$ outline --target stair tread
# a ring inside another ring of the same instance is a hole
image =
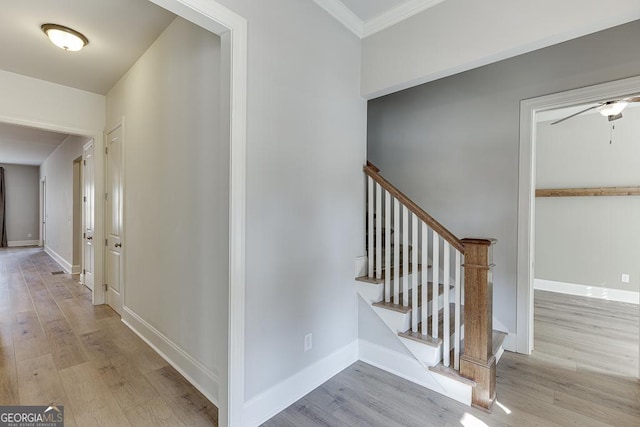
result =
[[[478,384],[476,382],[468,378],[464,377],[460,375],[459,371],[456,370],[450,367],[445,367],[441,362],[437,365],[427,368],[431,371],[445,376],[470,386],[474,387]]]
[[[412,307],[412,292],[413,291],[409,290],[409,302],[408,306],[404,306],[402,303],[398,304],[393,303],[393,299],[389,302],[382,301],[374,303],[373,306],[385,308],[397,312],[406,313],[410,311]],[[432,301],[433,288],[432,283],[433,282],[429,282],[428,295],[428,301]],[[418,303],[419,308],[422,304],[422,285],[419,285],[418,290],[418,296],[419,294]],[[441,295],[444,289],[444,284],[440,284],[438,293]],[[404,293],[400,293],[399,300],[402,301],[403,299]]]
[[[399,332],[398,336],[405,338],[432,346],[438,346],[442,342],[442,338],[433,338],[430,333],[423,334],[423,325],[421,321],[418,325],[418,331],[414,332],[410,329],[404,332]],[[455,303],[450,303],[450,309],[449,328],[450,332],[453,332],[455,327],[455,316],[453,315],[455,308]],[[444,325],[442,321],[439,321],[438,330],[438,336],[441,337],[444,335]],[[428,317],[427,333],[431,331],[432,316]],[[442,307],[439,311],[439,319],[443,318],[444,309]],[[461,310],[461,325],[464,325],[464,312]]]
[[[498,351],[498,350],[502,345],[507,335],[508,334],[500,331],[494,330],[493,329],[492,340],[493,347],[492,350],[492,355],[496,355]]]
[[[379,278],[373,277],[368,277],[368,275],[360,276],[355,278],[355,280],[368,283],[377,284],[384,283],[385,279],[385,274],[386,272],[383,268],[382,273],[382,277],[378,279]],[[404,276],[403,266],[400,266],[399,276],[402,277]],[[409,263],[409,268],[411,272],[410,275],[413,271],[413,263]],[[417,270],[422,272],[422,264],[418,264]],[[391,277],[393,280],[394,274],[394,269],[392,266],[391,271]],[[427,265],[427,269],[431,269],[431,265]]]

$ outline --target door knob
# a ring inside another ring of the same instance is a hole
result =
[[[121,243],[115,243],[114,246],[115,247],[117,248],[122,246]]]
[[[89,236],[88,235],[87,240],[92,240],[93,238],[93,236]]]

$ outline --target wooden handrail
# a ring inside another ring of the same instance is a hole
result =
[[[415,215],[459,251],[464,254],[465,252],[465,247],[461,240],[459,239],[445,227],[427,213],[407,196],[389,182],[379,174],[379,169],[368,161],[363,168],[364,172],[404,205]]]
[[[545,189],[536,189],[536,197],[575,197],[598,196],[636,196],[640,195],[640,186],[630,186],[628,187],[602,187],[580,188],[567,188]]]

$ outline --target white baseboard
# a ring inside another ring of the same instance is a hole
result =
[[[122,322],[126,325],[144,341],[149,345],[162,357],[182,375],[211,402],[218,407],[219,405],[219,375],[212,371],[196,360],[168,338],[139,316],[128,307],[124,306],[123,311]]]
[[[572,295],[615,301],[636,304],[640,304],[640,293],[637,292],[584,285],[561,282],[539,279],[534,279],[534,289]]]
[[[79,265],[73,265],[72,268],[72,274],[77,274],[81,273],[81,266]]]
[[[404,354],[393,351],[363,339],[359,339],[359,356],[360,360],[412,382],[446,396],[467,405],[471,405],[471,386],[469,386],[457,381],[432,372],[422,365],[414,358]]]
[[[298,400],[358,360],[358,341],[354,342],[338,350],[330,355],[297,373],[246,402],[244,413],[244,425],[251,427],[260,425]]]
[[[49,247],[45,245],[44,250],[44,251],[54,259],[63,269],[66,273],[71,274],[72,270],[72,265],[61,256]]]
[[[41,241],[37,240],[26,240],[24,241],[8,241],[7,244],[8,247],[18,247],[35,246],[39,246]]]

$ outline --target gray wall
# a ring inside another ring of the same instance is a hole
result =
[[[73,223],[74,207],[74,196],[73,163],[75,159],[82,155],[82,147],[91,138],[80,136],[69,136],[63,142],[42,164],[40,168],[40,180],[46,179],[46,224],[45,249],[60,257],[56,260],[62,262],[65,268],[70,269],[74,266],[73,261],[74,237]]]
[[[627,197],[587,197],[537,198],[535,208],[535,277],[539,279],[635,291],[640,289],[640,220],[640,196]],[[616,121],[610,145],[610,123],[598,113],[581,115],[565,122],[551,126],[549,121],[537,124],[536,153],[536,188],[555,188],[635,186],[640,185],[640,143],[640,108],[627,108],[622,119]],[[621,283],[621,273],[630,274],[630,284]]]
[[[499,240],[495,250],[494,299],[494,315],[514,333],[516,322],[516,295],[519,111],[521,100],[640,74],[640,22],[635,22],[506,60],[370,101],[368,127],[368,159],[381,168],[381,173],[459,237],[493,237]]]
[[[31,166],[7,164],[0,164],[0,166],[5,168],[6,212],[7,239],[10,246],[21,244],[20,242],[39,241],[39,166]]]
[[[107,94],[107,133],[124,118],[124,310],[134,313],[206,369],[195,372],[183,358],[173,360],[215,401],[218,397],[216,378],[225,378],[228,289],[228,225],[229,151],[220,134],[220,37],[177,17],[128,72]],[[138,331],[153,341],[152,332],[146,329]]]
[[[249,66],[248,89],[246,288],[246,399],[250,399],[357,340],[357,297],[353,287],[355,258],[363,254],[363,176],[361,168],[365,158],[366,104],[359,94],[361,41],[312,1],[286,0],[259,1],[251,0],[220,0],[249,21],[248,60]],[[313,333],[313,350],[304,353],[304,334]]]

